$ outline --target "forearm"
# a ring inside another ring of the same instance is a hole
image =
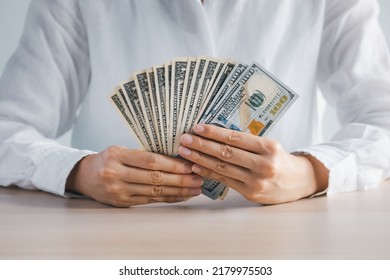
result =
[[[3,117],[0,120],[0,185],[7,186],[13,184],[23,188],[34,189],[36,188],[59,195],[65,196],[65,181],[71,169],[78,160],[91,152],[87,151],[81,151],[63,146],[51,139],[46,138],[39,133],[32,127],[18,122],[8,120]]]

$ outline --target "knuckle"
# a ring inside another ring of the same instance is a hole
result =
[[[158,159],[156,154],[155,154],[152,153],[148,155],[146,161],[147,167],[151,170],[157,170],[158,168]]]
[[[103,167],[98,173],[98,178],[102,179],[101,180],[106,182],[109,181],[114,180],[112,179],[116,178],[116,173],[115,169],[108,167]]]
[[[266,192],[266,182],[263,178],[257,177],[258,178],[253,178],[250,182],[246,184],[246,190],[247,190],[243,195],[246,199],[252,202],[261,203],[261,202],[264,198],[264,196]]]
[[[276,177],[279,172],[279,170],[278,166],[275,162],[271,161],[269,161],[264,167],[268,178],[272,178]]]
[[[175,161],[172,163],[172,171],[175,173],[179,172],[180,169],[181,171],[180,164]]]
[[[152,188],[152,196],[156,197],[161,196],[163,195],[164,191],[163,187],[161,186],[153,185]]]
[[[237,131],[233,130],[232,130],[230,131],[229,132],[227,138],[227,143],[231,144],[234,143],[238,142],[240,139],[240,135]]]
[[[109,160],[117,158],[120,153],[121,148],[117,146],[111,146],[107,148],[104,152],[104,154],[105,158]]]
[[[216,163],[215,170],[218,172],[224,172],[226,168],[226,163],[222,161],[220,161]]]
[[[280,143],[275,141],[269,141],[269,143],[267,145],[267,149],[272,153],[277,153],[281,151],[282,149],[282,147]]]
[[[151,171],[149,175],[149,179],[151,184],[154,185],[160,185],[162,182],[162,173],[159,171]]]
[[[250,193],[250,194],[245,195],[245,198],[250,201],[253,202],[259,202],[259,197],[260,197],[259,195],[254,193]]]
[[[112,184],[107,186],[106,185],[105,192],[108,197],[115,197],[119,196],[121,189],[118,185]]]
[[[179,186],[185,186],[185,177],[182,175],[180,175],[179,178]]]
[[[199,143],[199,148],[201,151],[205,149],[206,147],[206,140],[204,138],[200,138]]]
[[[195,151],[193,151],[192,154],[192,161],[198,163],[202,161],[202,155],[199,153]]]
[[[178,196],[181,197],[183,196],[183,188],[178,188]]]
[[[251,187],[252,186],[256,189],[256,193],[263,193],[264,191],[264,179],[257,177],[259,178],[255,178],[252,182],[253,182],[253,186],[251,183]],[[250,188],[250,186],[247,187]]]
[[[233,148],[231,146],[227,145],[221,145],[220,147],[219,154],[221,158],[226,159],[231,159],[233,156]]]
[[[213,126],[206,126],[206,133],[208,136],[209,137],[213,138],[217,133],[216,134],[215,128],[217,127]]]

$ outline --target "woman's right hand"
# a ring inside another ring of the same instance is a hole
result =
[[[188,161],[159,154],[137,150],[131,150],[127,148],[119,146],[113,146],[108,148],[100,153],[87,156],[80,160],[75,166],[68,177],[66,187],[67,191],[79,193],[92,198],[102,203],[120,207],[127,207],[135,205],[145,204],[159,202],[165,202],[170,203],[183,201],[187,198],[199,195],[202,192],[200,188],[203,182],[202,177],[193,173],[191,169],[192,164]]]

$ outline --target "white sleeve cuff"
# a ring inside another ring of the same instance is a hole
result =
[[[65,190],[66,181],[69,174],[77,162],[86,156],[95,153],[87,150],[77,150],[72,148],[66,147],[56,147],[43,159],[42,159],[33,175],[31,179],[33,185],[39,189],[48,192],[61,196],[66,197],[71,197],[76,196],[70,193],[66,193]]]

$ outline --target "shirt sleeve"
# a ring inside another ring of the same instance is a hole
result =
[[[83,157],[93,152],[78,150],[61,145],[53,140],[71,128],[76,116],[78,108],[88,86],[90,74],[90,66],[88,52],[88,42],[82,18],[76,1],[33,0],[29,8],[24,31],[18,48],[8,63],[0,82],[0,186],[17,185],[22,188],[33,189],[39,189],[59,195],[65,196],[65,185],[68,174],[76,163]]]
[[[376,1],[357,0],[335,1],[327,1],[322,38],[322,45],[319,56],[318,69],[319,85],[327,101],[336,108],[341,128],[329,143],[325,143],[301,149],[300,152],[308,153],[314,156],[324,164],[330,171],[329,178],[328,194],[372,188],[390,176],[390,61],[386,43],[378,22],[379,7]]]

